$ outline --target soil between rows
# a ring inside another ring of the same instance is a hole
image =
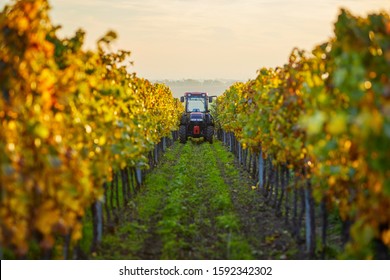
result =
[[[175,143],[165,154],[161,162],[147,177],[141,193],[131,201],[123,214],[123,223],[112,233],[106,233],[99,250],[92,258],[103,259],[268,259],[299,259],[303,257],[294,240],[290,235],[282,219],[276,216],[273,208],[266,204],[262,196],[255,187],[256,183],[249,174],[238,166],[232,154],[218,141],[211,145],[207,143],[189,141],[185,144]]]

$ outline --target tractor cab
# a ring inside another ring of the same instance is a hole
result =
[[[208,94],[203,92],[186,92],[184,96],[181,97],[181,102],[185,102],[185,108],[186,112],[190,113],[193,112],[200,112],[204,113],[208,112],[208,105],[209,101],[211,103],[213,98],[212,96],[208,97]]]

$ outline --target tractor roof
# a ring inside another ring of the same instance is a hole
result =
[[[193,96],[191,95],[196,96],[205,96],[209,95],[205,92],[185,92],[185,96]]]

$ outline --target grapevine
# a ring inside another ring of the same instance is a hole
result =
[[[363,17],[358,17],[342,9],[335,25],[335,35],[327,42],[315,47],[310,53],[296,49],[291,52],[288,63],[281,67],[259,69],[256,79],[233,85],[218,98],[218,119],[222,128],[228,132],[233,132],[244,148],[248,148],[253,152],[261,151],[264,158],[271,158],[274,165],[288,166],[293,173],[310,183],[299,184],[307,186],[317,202],[326,201],[328,208],[337,209],[342,220],[351,224],[349,232],[350,238],[342,258],[374,258],[378,247],[390,249],[390,218],[388,209],[390,205],[389,159],[390,95],[390,16],[384,12]]]
[[[116,37],[115,32],[109,32],[98,41],[96,51],[83,49],[85,32],[79,29],[73,38],[58,38],[57,33],[58,27],[53,26],[48,15],[49,7],[47,0],[19,0],[4,8],[0,15],[0,112],[1,131],[0,136],[0,222],[0,246],[12,250],[19,256],[25,256],[34,245],[46,251],[58,245],[58,237],[70,235],[73,245],[82,237],[82,219],[91,203],[103,199],[103,184],[112,180],[113,171],[131,166],[147,166],[147,154],[161,138],[167,136],[176,128],[181,108],[168,88],[138,77],[127,70],[129,51],[111,51],[110,44]]]

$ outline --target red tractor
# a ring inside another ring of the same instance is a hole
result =
[[[204,92],[187,92],[180,98],[181,102],[185,102],[185,111],[181,118],[179,132],[179,139],[181,143],[186,143],[188,137],[198,138],[202,137],[211,144],[213,142],[214,128],[214,120],[209,112],[208,103],[211,103],[213,100],[213,96],[208,96],[208,94]]]

